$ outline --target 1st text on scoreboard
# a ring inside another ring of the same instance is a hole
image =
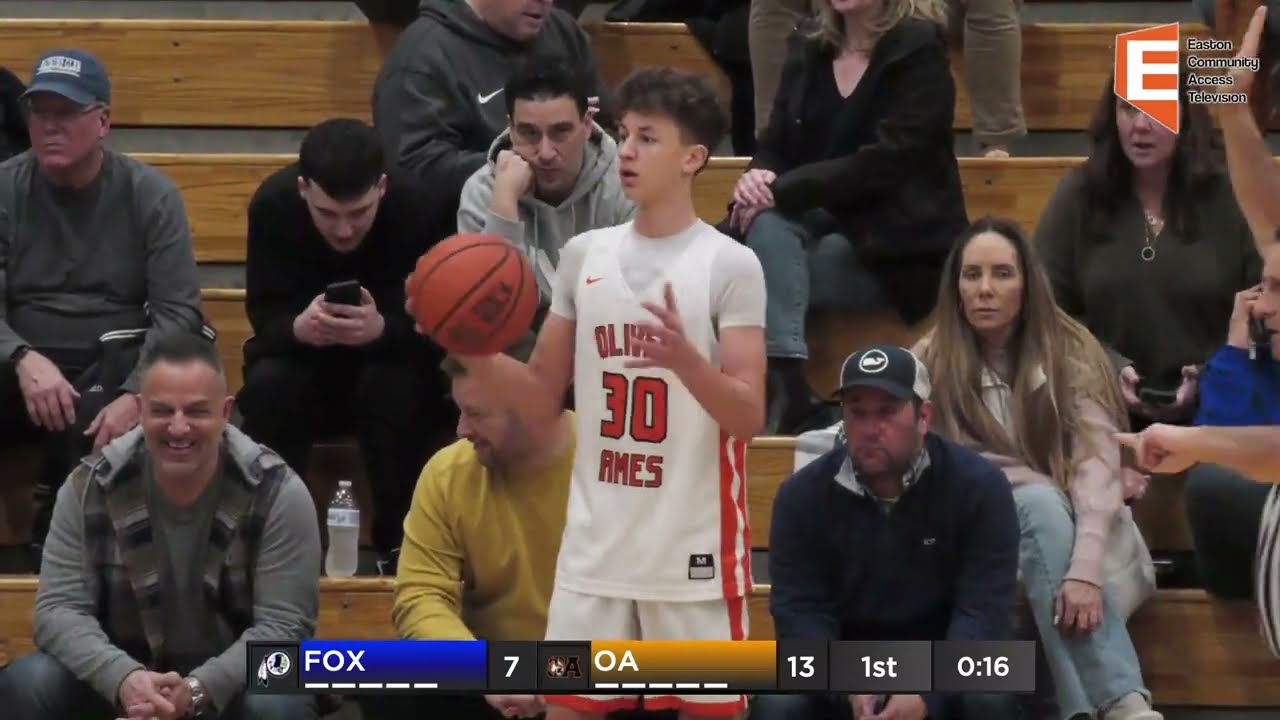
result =
[[[658,641],[526,642],[446,641],[310,641],[295,644],[251,642],[247,677],[250,693],[415,691],[419,692],[525,694],[727,694],[784,692],[889,693],[961,692],[1033,692],[1035,644],[1029,641],[988,642]]]

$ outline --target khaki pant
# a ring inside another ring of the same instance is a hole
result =
[[[1023,0],[948,0],[951,31],[962,39],[965,83],[969,96],[974,137],[980,145],[1005,144],[1026,134],[1021,97],[1022,40],[1020,14]]]
[[[760,134],[768,124],[786,55],[786,41],[800,19],[811,13],[818,3],[827,0],[751,0],[749,22],[749,48],[754,90],[756,135]]]
[[[947,0],[951,11],[951,26],[955,34],[963,38],[966,85],[969,93],[974,134],[980,144],[1004,144],[1026,133],[1021,101],[1021,67],[1022,43],[1020,17],[1022,0]],[[786,40],[800,18],[812,12],[822,0],[751,0],[749,38],[755,98],[757,135],[768,123],[786,52]]]

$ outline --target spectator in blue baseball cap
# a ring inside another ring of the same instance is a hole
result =
[[[34,64],[26,91],[19,96],[32,147],[0,164],[0,267],[6,287],[0,319],[0,445],[44,445],[46,454],[36,491],[33,564],[38,565],[56,490],[82,456],[98,451],[139,424],[137,361],[143,348],[165,334],[202,331],[198,276],[187,215],[178,188],[166,175],[141,161],[104,146],[110,127],[111,84],[100,60],[81,49],[60,49],[43,53]]]
[[[92,55],[82,50],[69,49],[45,52],[35,63],[27,89],[21,97],[28,115],[32,146],[41,169],[56,185],[83,186],[95,177],[100,166],[100,143],[105,139],[110,127],[109,107],[111,98],[110,82],[104,66]]]

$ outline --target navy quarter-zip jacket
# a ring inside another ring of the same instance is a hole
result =
[[[783,483],[774,501],[769,545],[770,603],[777,639],[874,640],[1001,640],[1011,638],[1017,578],[1019,523],[1010,484],[1000,469],[978,454],[929,432],[924,443],[931,464],[886,512],[868,491],[856,492],[835,480],[848,452],[842,445],[802,468]],[[924,696],[934,718],[943,716],[941,696]]]

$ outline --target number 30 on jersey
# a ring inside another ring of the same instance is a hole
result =
[[[661,444],[668,437],[668,408],[669,386],[664,379],[646,376],[628,377],[622,374],[606,372],[602,376],[605,405],[605,413],[600,426],[601,438],[617,440],[628,438],[639,443]],[[600,452],[599,482],[646,488],[662,487],[662,455],[637,452],[621,452],[606,448]]]

